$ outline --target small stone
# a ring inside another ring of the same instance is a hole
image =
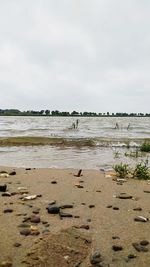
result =
[[[150,190],[145,190],[142,192],[146,193],[150,193]]]
[[[20,247],[21,245],[21,243],[15,242],[13,246],[16,247]]]
[[[28,228],[24,228],[26,229],[22,229],[20,232],[21,235],[27,236],[31,234],[31,230]]]
[[[8,174],[12,176],[15,175],[16,175],[16,171],[13,171]]]
[[[129,254],[128,257],[128,259],[133,259],[137,257],[137,256],[133,254]]]
[[[119,245],[113,245],[112,248],[114,251],[119,251],[123,250],[123,247]]]
[[[32,212],[32,213],[37,214],[39,214],[40,210],[40,208],[35,208]]]
[[[134,221],[141,222],[147,222],[149,219],[145,217],[142,216],[138,216],[134,218]]]
[[[55,202],[57,201],[53,200],[51,201],[50,201],[48,205],[53,205],[57,203]]]
[[[61,218],[67,217],[70,218],[68,217],[73,217],[73,215],[69,213],[59,212],[59,214]]]
[[[50,232],[49,229],[46,228],[42,230],[42,233],[46,233]]]
[[[57,184],[57,181],[53,180],[52,182],[51,180],[51,184]]]
[[[95,252],[91,255],[90,256],[90,263],[96,265],[101,262],[103,261],[103,259],[101,255],[101,254],[97,251]]]
[[[40,221],[40,216],[38,215],[32,215],[30,219],[31,222],[34,223],[39,223]]]
[[[7,187],[6,183],[5,185],[0,185],[0,192],[6,192]]]
[[[69,208],[73,208],[73,205],[71,204],[64,204],[66,205],[61,205],[60,208],[63,209]]]
[[[88,208],[94,208],[96,206],[92,204],[88,206],[90,207]]]
[[[60,208],[57,206],[48,206],[47,209],[48,213],[53,214],[58,214],[60,212]]]
[[[119,210],[119,208],[117,207],[113,207],[113,210]]]
[[[118,196],[117,197],[117,198],[124,199],[132,199],[132,196],[125,193],[126,194],[121,194]]]
[[[146,240],[142,240],[140,243],[140,245],[145,246],[147,246],[149,243],[150,242]]]
[[[18,225],[18,227],[23,228],[30,228],[31,225],[30,224],[22,223]]]
[[[1,194],[3,195],[1,196],[6,197],[10,197],[11,195],[11,193],[7,192]]]
[[[141,207],[137,207],[137,208],[132,209],[135,211],[142,211],[142,208]]]
[[[107,205],[106,208],[112,208],[112,205]]]
[[[133,247],[139,252],[148,252],[148,248],[147,248],[144,246],[143,246],[138,243],[132,243]]]
[[[12,213],[13,211],[13,209],[8,208],[3,211],[5,213]]]
[[[116,240],[114,239],[120,239],[120,237],[118,236],[112,236],[112,239]]]
[[[87,224],[83,224],[82,226],[81,224],[79,228],[87,230],[91,229],[89,228],[91,227]]]

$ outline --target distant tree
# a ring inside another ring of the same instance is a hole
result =
[[[45,110],[45,112],[46,116],[50,115],[50,110]]]

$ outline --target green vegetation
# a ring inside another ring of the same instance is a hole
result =
[[[111,113],[107,111],[106,113],[102,113],[90,112],[86,111],[82,112],[72,111],[73,112],[55,110],[51,111],[49,109],[37,111],[33,110],[21,111],[17,109],[0,109],[0,116],[69,116],[92,117],[150,117],[150,113],[145,113],[147,114],[141,113],[117,113]]]
[[[141,145],[140,150],[143,152],[150,152],[150,143],[146,142],[145,142]]]
[[[113,168],[117,174],[120,178],[124,178],[128,175],[129,171],[129,167],[128,164],[125,164],[121,163],[119,164],[115,164],[117,165],[113,166]]]
[[[115,171],[118,177],[123,178],[130,176],[132,178],[134,178],[146,180],[150,179],[150,172],[148,166],[148,159],[144,160],[146,161],[142,161],[136,165],[134,169],[130,169],[128,165],[129,164],[122,164],[124,163],[117,164],[114,166],[113,167],[113,168]]]
[[[142,179],[146,180],[150,179],[150,175],[148,165],[148,160],[144,161],[146,162],[142,162],[138,164],[137,164],[133,172],[133,178]]]

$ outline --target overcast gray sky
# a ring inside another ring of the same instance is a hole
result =
[[[0,0],[0,108],[17,108],[21,110],[33,109],[36,110],[45,109],[67,111],[77,110],[75,111],[116,112],[150,112],[149,106],[150,98],[150,0],[104,0]]]

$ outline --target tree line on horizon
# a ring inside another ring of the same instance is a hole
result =
[[[0,116],[69,116],[92,117],[129,117],[150,117],[150,113],[128,113],[124,112],[110,113],[111,112],[102,113],[90,112],[86,111],[82,112],[72,111],[73,112],[54,110],[55,111],[50,111],[49,109],[37,111],[33,110],[21,111],[17,109],[0,109]]]

